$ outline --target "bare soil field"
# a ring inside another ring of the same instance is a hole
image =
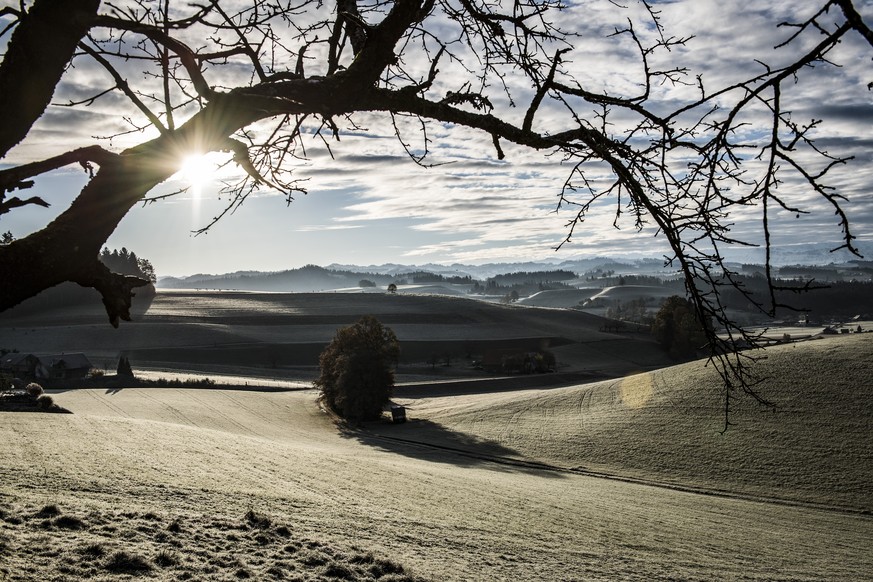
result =
[[[862,334],[772,348],[762,365],[772,378],[761,387],[777,405],[775,412],[736,401],[731,430],[721,435],[719,388],[711,369],[693,363],[619,380],[545,390],[408,398],[410,422],[403,425],[371,424],[361,428],[341,427],[319,408],[314,391],[275,392],[163,389],[78,390],[52,394],[72,415],[0,414],[0,580],[116,579],[134,572],[150,579],[252,579],[617,580],[872,580],[871,416],[873,335]]]

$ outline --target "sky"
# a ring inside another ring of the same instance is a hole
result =
[[[662,236],[648,226],[639,231],[627,216],[615,226],[616,199],[596,204],[569,243],[562,246],[574,208],[558,204],[558,194],[572,167],[555,157],[503,143],[507,159],[498,160],[489,135],[433,122],[428,127],[430,168],[413,163],[384,117],[356,115],[355,126],[340,120],[343,132],[328,148],[311,130],[303,138],[307,158],[294,160],[292,172],[309,193],[296,195],[289,205],[284,194],[265,187],[204,234],[194,235],[226,206],[228,197],[219,195],[220,181],[234,170],[216,166],[228,158],[217,153],[180,172],[149,195],[159,195],[190,186],[186,193],[132,209],[106,244],[111,248],[125,247],[152,261],[159,276],[251,270],[276,271],[311,264],[442,264],[572,260],[597,256],[660,257],[668,251]],[[692,81],[699,73],[708,89],[719,88],[762,69],[759,60],[774,66],[797,54],[797,46],[773,49],[793,31],[776,25],[815,10],[824,2],[794,0],[754,3],[707,0],[677,0],[657,3],[667,35],[694,37],[654,63],[688,68]],[[799,77],[790,98],[796,120],[825,119],[816,136],[829,153],[856,156],[848,166],[838,168],[832,181],[844,197],[855,235],[864,246],[873,245],[873,195],[868,188],[873,176],[873,91],[866,89],[873,76],[869,65],[873,50],[856,35],[833,56],[842,67],[820,67]],[[88,107],[62,107],[62,103],[83,98],[112,85],[106,73],[81,56],[65,76],[51,105],[26,140],[0,161],[0,169],[96,143],[115,151],[145,140],[148,133],[104,138],[127,128],[123,118],[133,112],[123,96],[109,93]],[[565,66],[592,87],[620,95],[635,90],[639,68],[628,39],[608,35],[631,18],[643,36],[650,31],[639,5],[631,0],[624,11],[608,0],[569,3],[565,26],[581,32]],[[808,244],[837,241],[841,235],[832,210],[786,181],[785,196],[812,214],[784,213],[774,216],[777,247],[797,250]],[[70,203],[87,178],[80,168],[71,167],[40,177],[28,195],[40,195],[53,204],[51,208],[25,208],[0,217],[0,230],[21,237],[44,226]],[[531,95],[530,86],[512,85],[518,106],[512,109],[495,84],[488,88],[497,112],[518,122]],[[694,87],[664,85],[653,87],[652,102],[656,108],[673,108],[694,98]],[[750,240],[760,240],[760,215],[751,210],[732,214],[732,234]],[[558,131],[566,114],[556,108],[544,110],[542,123]],[[415,148],[421,145],[419,125],[408,122],[402,125],[404,140]],[[132,84],[149,82],[134,62],[123,70]],[[216,70],[205,73],[212,82],[232,80],[234,74]],[[873,2],[856,2],[872,24]],[[428,66],[412,54],[404,64],[413,69]],[[445,63],[448,88],[459,65]],[[435,18],[433,31],[448,25]],[[754,112],[749,136],[754,138]]]

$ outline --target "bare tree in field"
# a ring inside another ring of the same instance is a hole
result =
[[[799,212],[781,183],[812,190],[837,214],[843,248],[857,254],[841,194],[828,185],[829,171],[848,160],[831,156],[812,139],[820,121],[795,119],[786,105],[798,81],[814,67],[830,67],[839,43],[857,38],[873,49],[873,34],[850,0],[821,0],[819,11],[782,29],[781,41],[791,56],[775,65],[762,62],[756,71],[729,86],[711,87],[668,59],[688,41],[662,28],[656,4],[640,0],[611,10],[634,10],[609,39],[591,38],[574,26],[584,18],[587,2],[565,4],[558,0],[342,0],[331,1],[203,0],[195,4],[162,0],[128,0],[114,3],[91,0],[26,0],[0,10],[7,44],[0,70],[0,160],[26,139],[66,76],[82,63],[99,64],[105,75],[93,79],[92,92],[65,105],[83,109],[104,98],[119,100],[118,114],[143,141],[118,152],[95,141],[47,159],[32,160],[0,171],[0,214],[48,200],[22,196],[34,177],[79,163],[91,178],[67,210],[40,231],[0,247],[0,310],[9,308],[51,286],[68,280],[100,291],[112,325],[128,318],[132,289],[146,282],[112,273],[98,261],[99,251],[124,216],[178,170],[180,157],[190,152],[226,151],[243,172],[229,188],[231,210],[257,188],[277,188],[290,195],[302,189],[292,172],[305,155],[301,128],[317,127],[326,144],[348,131],[363,131],[361,121],[390,124],[413,162],[426,165],[429,150],[440,146],[429,139],[429,124],[476,130],[491,138],[494,157],[502,159],[508,145],[546,152],[568,167],[566,182],[554,186],[571,210],[567,239],[582,225],[593,204],[612,198],[617,219],[655,226],[672,251],[668,259],[684,274],[689,297],[703,320],[713,319],[713,330],[728,332],[724,340],[710,333],[711,352],[726,382],[726,408],[735,389],[755,392],[745,359],[731,348],[744,334],[724,312],[720,292],[725,286],[743,288],[722,257],[726,246],[752,244],[731,233],[731,211],[759,212],[770,294],[748,299],[770,314],[778,307],[769,258],[772,213],[780,209]],[[635,83],[609,90],[591,82],[573,61],[575,50],[605,40],[631,58]],[[658,87],[685,86],[684,100],[658,100]],[[410,120],[421,125],[415,133],[404,132]]]

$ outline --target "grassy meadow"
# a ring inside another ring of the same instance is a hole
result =
[[[0,413],[0,580],[417,580],[873,580],[873,438],[873,334],[855,334],[769,348],[757,366],[768,379],[761,387],[773,410],[740,398],[732,404],[732,427],[725,434],[719,377],[703,361],[667,367],[643,339],[601,332],[596,318],[559,311],[474,305],[455,298],[435,298],[433,320],[425,324],[429,300],[361,295],[359,300],[377,316],[393,317],[400,341],[428,341],[429,328],[440,341],[462,331],[456,342],[501,338],[563,337],[567,342],[555,350],[572,370],[597,372],[614,378],[547,389],[508,389],[484,376],[469,393],[402,386],[397,399],[408,407],[409,423],[345,427],[319,407],[315,390],[249,391],[221,389],[132,388],[53,391],[52,398],[74,414]],[[213,348],[223,334],[255,344],[293,343],[295,327],[319,340],[332,327],[313,313],[330,297],[239,297],[239,311],[216,293],[193,312],[192,301],[171,294],[163,305],[160,293],[145,317],[127,328],[146,327],[142,337],[125,338],[145,354],[164,333],[168,349]],[[103,332],[85,313],[77,320],[5,319],[0,338],[64,343],[79,333],[98,340]],[[254,301],[265,302],[276,325],[238,322]],[[338,321],[362,306],[328,312]]]

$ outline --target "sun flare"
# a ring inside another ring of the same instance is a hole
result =
[[[210,181],[215,168],[210,162],[204,154],[192,154],[183,159],[180,169],[181,174],[183,178],[190,186],[194,196],[199,197],[204,186]]]

